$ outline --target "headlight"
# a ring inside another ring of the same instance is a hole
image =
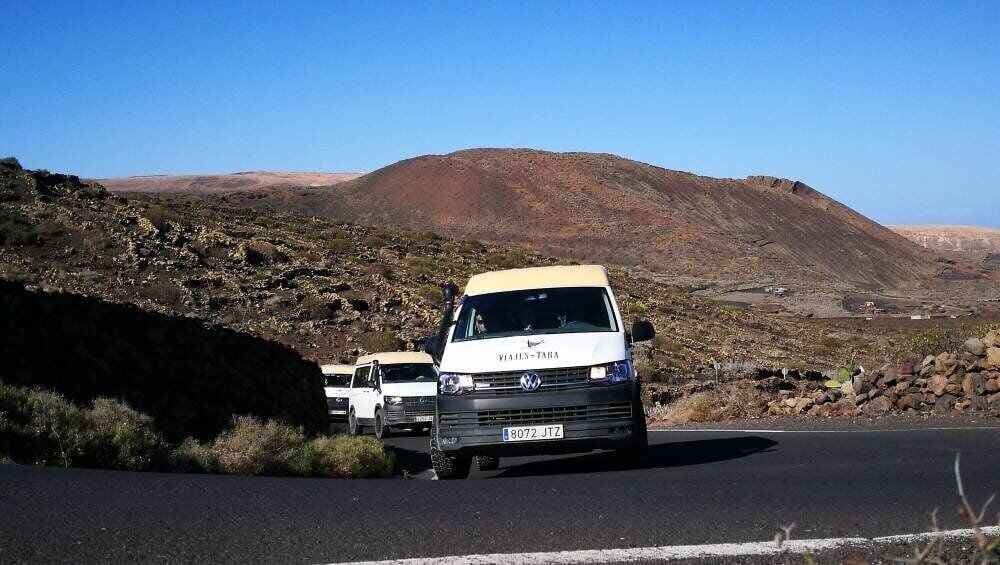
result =
[[[384,403],[387,405],[399,405],[403,403],[403,398],[400,396],[384,396]]]
[[[474,391],[474,381],[471,374],[442,373],[439,378],[439,391],[443,394],[458,395]]]
[[[633,371],[631,363],[627,360],[624,360],[608,364],[591,367],[589,377],[591,381],[601,382],[605,382],[609,384],[616,384],[631,381],[633,377]]]

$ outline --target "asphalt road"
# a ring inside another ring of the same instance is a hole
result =
[[[208,561],[305,563],[489,553],[595,549],[770,540],[780,526],[795,523],[795,538],[867,537],[928,531],[929,513],[937,507],[942,528],[966,527],[955,511],[958,503],[952,469],[955,453],[960,450],[966,489],[973,502],[1000,490],[1000,429],[990,429],[773,433],[676,431],[651,433],[650,459],[642,468],[622,469],[606,452],[546,459],[521,458],[502,461],[502,469],[459,482],[426,481],[425,437],[401,437],[388,440],[416,479],[362,481],[139,473],[0,465],[0,562]]]

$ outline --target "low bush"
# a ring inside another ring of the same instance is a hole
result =
[[[368,352],[372,353],[381,352],[396,351],[401,347],[403,342],[391,332],[386,331],[380,332],[369,332],[361,335],[359,339],[360,345]]]
[[[144,470],[156,467],[162,463],[165,452],[165,445],[151,418],[130,408],[127,404],[107,398],[97,398],[91,408],[80,408],[57,393],[41,390],[5,385],[0,385],[0,453],[18,462],[48,465],[90,467],[129,470]]]
[[[392,456],[385,451],[381,443],[372,437],[324,436],[309,439],[298,429],[272,421],[263,422],[252,417],[235,417],[232,429],[222,434],[211,444],[202,444],[189,438],[174,450],[171,460],[178,469],[189,471],[218,472],[229,474],[285,476],[308,476],[354,478],[374,478],[391,476],[395,465]]]
[[[329,240],[326,244],[326,247],[329,252],[340,255],[354,253],[354,245],[349,239],[337,238]]]
[[[271,420],[264,422],[249,416],[234,417],[231,427],[213,440],[203,444],[189,437],[171,449],[157,430],[153,419],[121,402],[105,398],[97,398],[91,408],[81,408],[58,394],[42,390],[0,384],[0,462],[129,470],[160,470],[255,475],[373,478],[392,476],[395,460],[374,437],[324,436],[308,438],[301,429]]]

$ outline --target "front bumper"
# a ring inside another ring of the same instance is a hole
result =
[[[435,413],[435,399],[432,395],[422,397],[403,397],[403,403],[400,405],[385,405],[385,412],[386,424],[390,426],[417,425],[424,425],[428,426],[432,423]]]
[[[327,400],[327,411],[329,422],[347,422],[348,418],[348,399],[344,398],[339,401],[337,399],[328,397]]]
[[[633,441],[637,432],[635,408],[638,389],[635,383],[624,383],[619,385],[586,387],[553,392],[522,393],[496,396],[471,394],[457,396],[437,395],[437,421],[435,442],[439,449],[452,456],[484,455],[499,456],[515,456],[583,452],[595,449],[614,449],[626,447]],[[539,425],[563,424],[563,439],[522,442],[502,442],[503,427]]]

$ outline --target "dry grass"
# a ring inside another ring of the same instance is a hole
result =
[[[766,398],[747,381],[729,382],[710,389],[684,396],[665,406],[652,409],[652,415],[655,420],[668,424],[675,425],[688,423],[711,422],[732,419],[745,419],[758,418],[767,413]]]

